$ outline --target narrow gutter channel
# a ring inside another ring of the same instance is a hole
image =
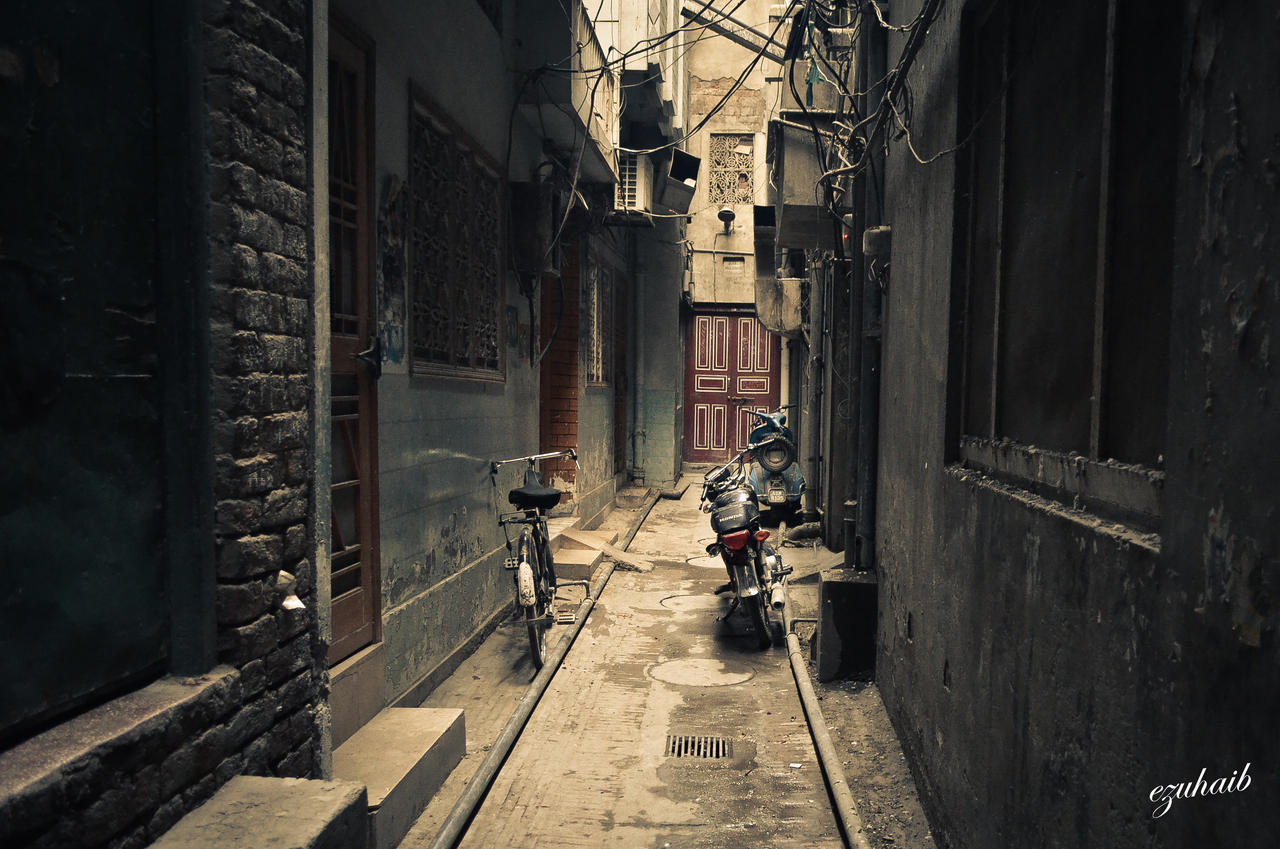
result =
[[[852,849],[871,849],[865,833],[865,826],[857,810],[830,733],[818,704],[798,638],[793,631],[796,620],[791,619],[789,595],[784,582],[783,624],[791,667],[822,770],[832,799],[835,812],[845,844]]]
[[[611,560],[605,570],[592,584],[585,598],[581,602],[573,623],[554,648],[480,765],[438,832],[428,849],[454,849],[480,806],[531,715],[564,659],[613,573],[616,564]],[[638,520],[618,547],[625,551],[661,496],[655,493],[649,497]]]

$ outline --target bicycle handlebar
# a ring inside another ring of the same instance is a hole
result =
[[[574,460],[576,467],[578,464],[576,450],[571,448],[559,451],[533,455],[491,462],[491,473],[496,473],[500,466],[511,463],[522,462],[527,462],[531,464],[544,460],[567,456]]]

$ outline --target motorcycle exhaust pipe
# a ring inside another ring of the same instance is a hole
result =
[[[771,592],[770,597],[771,607],[775,610],[781,610],[784,608],[786,596],[785,585],[785,577],[783,580],[775,583]]]

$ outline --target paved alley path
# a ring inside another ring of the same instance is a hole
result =
[[[726,577],[722,566],[702,553],[710,533],[706,517],[696,511],[697,487],[690,487],[681,501],[659,501],[628,550],[656,557],[652,573],[616,571],[461,843],[465,847],[817,847],[842,847],[781,640],[766,652],[754,649],[749,622],[743,614],[718,622],[729,602],[712,591]],[[499,654],[478,662],[472,685],[487,675],[503,678],[464,705],[469,735],[483,712],[508,715],[520,692],[512,685],[529,673]],[[703,759],[665,756],[668,736],[702,735],[726,738],[733,746],[731,758]],[[402,846],[426,847],[448,811],[442,802],[427,810]],[[516,650],[523,633],[510,626],[493,646]],[[427,704],[449,704],[450,693],[438,691]],[[441,792],[450,806],[461,788]]]

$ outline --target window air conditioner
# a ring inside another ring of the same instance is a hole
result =
[[[624,152],[619,152],[619,177],[615,202],[615,210],[619,212],[650,212],[652,185],[652,163],[647,155]]]

